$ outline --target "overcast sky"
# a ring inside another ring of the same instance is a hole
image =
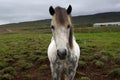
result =
[[[0,0],[0,24],[13,23],[19,22],[28,21],[38,20],[51,18],[50,14],[49,16],[49,10],[48,12],[49,6],[51,6],[52,4],[53,7],[60,6],[67,8],[69,4],[71,4],[73,8],[72,14],[73,16],[80,15],[85,15],[98,13],[107,12],[117,12],[119,11],[120,13],[120,0]]]

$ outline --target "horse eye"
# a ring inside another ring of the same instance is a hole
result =
[[[70,26],[70,25],[68,25],[67,27],[69,30]]]
[[[54,26],[50,26],[52,27],[50,28],[54,30]]]

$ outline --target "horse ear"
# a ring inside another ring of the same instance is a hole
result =
[[[49,13],[53,16],[55,12],[54,8],[51,6],[49,8]]]
[[[69,7],[67,9],[67,14],[71,14],[72,10],[72,6],[70,4]]]

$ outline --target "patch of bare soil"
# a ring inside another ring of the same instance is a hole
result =
[[[32,69],[19,72],[14,76],[14,80],[52,80],[51,75],[51,73],[49,65],[49,61],[47,58],[46,60],[38,64],[39,63],[35,63],[35,65]],[[111,64],[113,63],[107,63],[105,67],[101,68],[96,67],[93,62],[88,62],[86,67],[83,68],[79,67],[77,68],[77,72],[81,72],[85,74],[85,77],[88,77],[92,80],[120,80],[120,77],[112,77],[106,75],[110,72],[109,71],[113,69],[115,67]],[[38,70],[41,65],[46,65],[48,66],[45,70],[41,71]],[[80,76],[81,77],[78,73],[77,75],[76,73],[75,80],[80,80]]]

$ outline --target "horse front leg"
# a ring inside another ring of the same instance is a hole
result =
[[[72,62],[69,66],[66,72],[67,72],[66,75],[66,76],[65,80],[73,80],[75,76],[77,67],[78,67],[78,61],[72,61]]]
[[[51,64],[51,66],[52,78],[54,80],[60,80],[61,78],[60,79],[61,73],[61,71],[58,65],[56,64]]]
[[[70,69],[67,74],[65,78],[65,80],[73,80],[75,76],[76,72],[76,69]]]

